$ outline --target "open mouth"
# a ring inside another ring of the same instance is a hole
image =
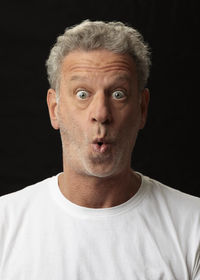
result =
[[[103,144],[103,142],[97,142],[97,144],[101,147]]]
[[[111,147],[111,144],[106,142],[106,141],[103,140],[105,139],[97,139],[93,142],[92,147],[93,145],[93,150],[96,152],[100,153],[104,153],[109,151]]]

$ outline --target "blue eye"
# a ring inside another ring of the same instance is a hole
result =
[[[79,99],[86,99],[89,95],[90,94],[86,91],[84,90],[80,90],[75,94],[77,95]]]
[[[115,99],[120,99],[124,97],[125,95],[123,91],[117,90],[112,93],[112,97]]]

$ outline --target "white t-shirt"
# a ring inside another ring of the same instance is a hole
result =
[[[7,280],[132,280],[179,280],[200,279],[200,199],[190,196],[166,186],[141,174],[142,178],[141,187],[133,197],[121,205],[109,208],[95,209],[82,207],[72,203],[63,196],[58,186],[58,176],[54,176],[27,188],[0,198],[0,280]]]

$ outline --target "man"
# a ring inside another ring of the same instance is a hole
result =
[[[76,26],[67,29],[51,50],[47,65],[50,88],[47,95],[47,101],[52,127],[60,130],[63,150],[63,172],[18,192],[1,197],[0,202],[0,279],[5,280],[20,279],[32,280],[83,279],[124,279],[161,279],[172,280],[200,279],[200,199],[193,197],[172,189],[131,169],[131,154],[139,131],[145,124],[149,100],[149,90],[145,87],[148,78],[150,61],[148,48],[141,36],[136,30],[119,22],[92,22],[88,20]]]

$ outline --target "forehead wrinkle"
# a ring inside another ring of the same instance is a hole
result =
[[[111,75],[110,79],[111,78],[113,83],[121,81],[119,82],[131,82],[131,80],[130,76],[124,73],[123,75],[122,73],[120,74],[115,75],[112,77]],[[79,75],[75,75],[70,77],[70,81],[86,81],[91,79],[91,76],[83,76]]]
[[[82,50],[75,50],[70,53],[66,56],[62,62],[61,71],[62,72],[66,72],[66,74],[74,71],[75,72],[91,72],[95,71],[100,73],[102,72],[115,71],[120,70],[128,72],[135,72],[135,63],[133,59],[130,55],[126,54],[120,54],[116,53],[106,50],[95,50],[87,52]]]
[[[76,68],[76,70],[68,72],[69,71],[64,71],[67,76],[69,75],[69,80],[73,82],[74,80],[74,82],[78,81],[83,82],[92,78],[92,75],[94,79],[97,74],[98,76],[98,73],[104,74],[105,73],[110,73],[109,76],[107,76],[107,78],[113,78],[114,82],[117,81],[123,81],[130,82],[132,77],[134,73],[133,73],[130,68],[127,72],[127,69],[117,68],[104,68],[99,71],[95,68],[97,67],[90,67],[89,69],[84,67],[85,68]],[[106,78],[106,76],[104,77],[105,78]]]
[[[130,68],[130,64],[126,63],[113,63],[102,66],[90,66],[90,65],[86,63],[87,64],[80,64],[74,65],[70,67],[68,67],[69,71],[72,72],[74,71],[81,72],[87,71],[90,72],[98,71],[103,72],[116,71],[121,70],[128,71],[132,70]]]

